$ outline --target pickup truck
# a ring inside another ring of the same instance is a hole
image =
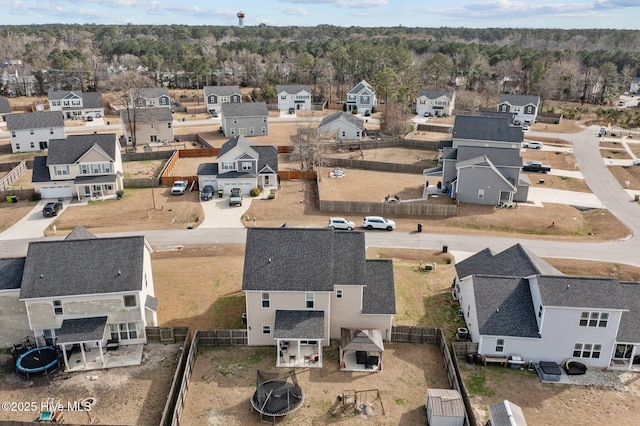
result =
[[[537,161],[529,161],[523,165],[523,171],[532,172],[538,172],[545,173],[551,171],[551,167],[543,165],[541,162]]]
[[[232,188],[231,191],[229,201],[229,206],[242,206],[242,202],[243,198],[242,193],[242,189],[240,188]]]
[[[183,195],[185,192],[188,186],[188,181],[184,180],[178,180],[173,183],[171,190],[171,194],[174,195]]]

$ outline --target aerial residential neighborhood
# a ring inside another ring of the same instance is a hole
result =
[[[17,38],[28,25],[0,35],[6,46],[0,65],[0,346],[2,418],[15,424],[33,423],[169,425],[289,423],[312,424],[548,425],[568,422],[633,424],[640,414],[640,263],[640,137],[637,99],[640,62],[632,57],[596,60],[588,54],[595,44],[616,45],[614,39],[585,30],[584,41],[568,30],[541,29],[536,43],[524,44],[537,55],[532,65],[522,58],[523,40],[534,35],[528,30],[489,31],[398,27],[394,35],[380,27],[282,27],[254,23],[248,10],[232,14],[236,26],[61,25],[65,33],[52,35],[37,28]],[[31,38],[46,46],[37,54]],[[481,46],[471,57],[470,42]]]

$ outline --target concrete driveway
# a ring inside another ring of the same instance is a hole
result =
[[[242,206],[229,206],[229,197],[227,194],[222,198],[218,198],[217,194],[214,194],[214,198],[208,201],[201,201],[201,205],[204,213],[204,219],[198,228],[200,229],[221,228],[244,228],[243,222],[242,222],[244,215],[251,205],[252,198],[248,196],[244,196]]]
[[[537,187],[529,187],[528,200],[536,206],[542,207],[544,203],[551,203],[569,205],[578,207],[595,208],[603,208],[607,206],[604,203],[598,199],[598,197],[591,193],[580,192]],[[529,205],[526,203],[518,204],[524,206]]]
[[[44,217],[42,214],[43,207],[49,202],[58,201],[52,199],[50,200],[40,200],[28,214],[8,229],[1,233],[0,234],[0,240],[7,240],[31,238],[39,238],[44,236],[44,232],[58,216],[48,217]],[[68,200],[63,200],[63,208],[57,215],[63,214],[69,205]]]

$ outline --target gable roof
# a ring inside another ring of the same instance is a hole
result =
[[[640,342],[640,283],[636,282],[621,282],[620,285],[624,305],[629,311],[621,313],[622,315],[618,331],[617,340],[619,342],[627,342],[631,343]]]
[[[166,122],[173,122],[173,116],[170,108],[164,107],[150,107],[148,108],[140,108],[135,110],[135,118],[136,122],[141,123]],[[120,111],[120,116],[122,120],[125,124],[129,123],[129,117],[126,109]]]
[[[366,90],[374,94],[375,92],[372,87],[366,80],[362,80],[347,93],[359,93],[363,91],[364,90]]]
[[[309,85],[277,85],[276,88],[276,93],[281,94],[279,93],[285,92],[288,94],[296,94],[302,91],[306,91],[307,93],[311,94],[311,86]]]
[[[262,172],[265,167],[269,169],[274,173],[278,173],[278,149],[274,146],[253,146],[253,148],[258,154],[258,162],[257,169],[259,173]]]
[[[458,417],[464,419],[466,415],[464,403],[460,394],[456,389],[441,389],[427,388],[427,404],[429,407],[432,416],[445,417]]]
[[[0,96],[0,114],[7,114],[11,112],[11,107],[9,102],[7,98],[5,97]]]
[[[391,259],[368,259],[366,262],[366,284],[363,290],[362,307],[361,314],[396,314],[395,294],[395,290],[393,270],[393,264]]]
[[[481,166],[490,169],[498,179],[505,183],[508,188],[514,191],[515,189],[516,182],[513,182],[513,179],[508,179],[485,155],[478,157],[463,161],[458,161],[456,164],[456,169],[465,169],[470,167],[473,168],[476,166]],[[475,179],[475,174],[473,176]]]
[[[424,89],[420,89],[417,96],[419,98],[424,96],[425,97],[429,99],[435,99],[444,96],[450,99],[453,98],[454,92],[453,90],[436,90]]]
[[[148,99],[153,98],[158,98],[164,96],[171,97],[166,87],[153,87],[151,88],[134,88],[130,89],[130,93],[132,97],[135,95]]]
[[[532,105],[537,107],[540,100],[540,96],[523,95],[501,94],[499,98],[499,104],[506,103],[515,106],[519,106]]]
[[[49,143],[48,154],[46,162],[47,166],[65,164],[74,164],[88,151],[94,147],[102,151],[111,161],[115,161],[117,141],[116,134],[86,134],[84,135],[70,135],[65,139],[52,139]]]
[[[364,121],[351,113],[347,113],[340,111],[323,118],[318,128],[322,128],[334,122],[341,120],[355,127],[360,130],[364,130]]]
[[[33,241],[29,243],[21,286],[20,299],[46,298],[68,296],[126,292],[142,290],[146,241],[144,236],[78,239],[54,241]]]
[[[0,259],[0,290],[20,289],[22,279],[25,260],[25,257],[19,258],[12,258]]]
[[[516,142],[521,143],[523,140],[523,135],[522,128],[511,126],[509,117],[458,116],[456,116],[452,135],[453,138],[505,142]]]
[[[559,276],[542,275],[534,278],[537,282],[541,298],[541,302],[545,306],[608,309],[626,309],[626,304],[623,298],[622,289],[618,280],[614,278]]]
[[[222,114],[225,118],[234,117],[247,117],[264,116],[268,116],[268,110],[265,102],[242,102],[240,103],[222,103],[221,110]]]
[[[4,117],[7,123],[7,130],[11,131],[16,130],[33,129],[59,127],[64,127],[64,120],[62,112],[58,111],[38,111],[40,112],[18,113],[8,114]]]
[[[559,275],[563,274],[541,258],[534,254],[518,243],[508,248],[497,254],[493,252],[489,247],[479,252],[456,264],[455,267],[457,274],[460,279],[470,275],[497,275],[521,277],[528,277],[536,274]]]
[[[241,96],[241,94],[239,86],[230,85],[226,86],[206,86],[202,89],[204,89],[205,98],[213,94],[220,96],[230,96],[236,94]]]
[[[519,277],[480,275],[474,275],[473,287],[478,325],[480,335],[489,335],[535,338],[540,338],[529,284],[527,280]]]
[[[65,240],[91,239],[96,238],[98,237],[89,231],[83,226],[78,224],[65,238]]]
[[[218,154],[218,158],[222,157],[232,150],[237,147],[241,149],[244,153],[248,153],[250,155],[254,158],[258,158],[258,153],[254,149],[255,147],[253,143],[243,136],[235,136],[224,143],[221,147]]]
[[[278,291],[333,291],[334,284],[364,284],[365,256],[364,232],[343,232],[322,228],[318,229],[308,228],[248,228],[247,233],[242,289],[247,290]]]
[[[73,94],[82,99],[83,103],[82,107],[78,107],[74,109],[99,108],[103,108],[102,95],[98,92],[65,91],[65,90],[53,90],[48,92],[48,101],[57,100],[61,100],[65,98],[69,94]]]

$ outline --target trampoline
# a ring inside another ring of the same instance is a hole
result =
[[[263,421],[263,416],[270,417],[275,425],[276,417],[281,417],[294,412],[304,403],[304,393],[298,384],[294,369],[281,373],[269,373],[258,370],[256,389],[250,401],[253,408],[260,413],[261,421]]]
[[[58,349],[51,346],[39,347],[31,349],[19,356],[16,361],[16,373],[22,377],[27,378],[31,375],[43,373],[46,374],[50,373],[58,367],[60,363],[60,353]]]

